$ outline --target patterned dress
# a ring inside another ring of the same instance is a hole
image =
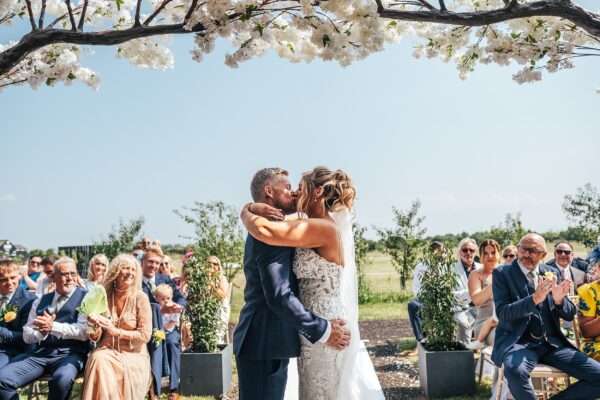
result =
[[[343,267],[327,260],[311,249],[297,249],[293,266],[294,272],[299,280],[299,297],[306,309],[327,320],[343,318],[344,314],[340,291],[341,277]],[[299,400],[336,400],[341,374],[338,364],[341,360],[341,352],[319,342],[312,344],[301,335],[301,351],[298,361],[299,383]]]
[[[579,312],[581,316],[595,318],[600,316],[600,282],[596,281],[591,283],[583,285],[578,288],[578,294],[580,299],[579,303]],[[600,361],[600,337],[590,338],[581,337],[581,350],[593,359]]]

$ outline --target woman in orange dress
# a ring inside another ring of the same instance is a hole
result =
[[[96,328],[90,335],[90,339],[98,341],[97,348],[90,355],[86,365],[82,400],[143,400],[151,383],[150,360],[146,346],[152,335],[152,318],[150,304],[148,298],[141,290],[142,273],[139,263],[133,256],[122,254],[113,259],[104,280],[104,284],[107,294],[110,318],[98,315],[89,315],[88,320]]]

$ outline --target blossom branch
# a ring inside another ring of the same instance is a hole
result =
[[[42,0],[42,2],[39,19],[38,23],[39,29],[43,29],[45,13],[47,0]]]
[[[136,27],[141,25],[140,21],[140,17],[141,5],[142,0],[137,0],[135,13],[134,26],[136,26]]]
[[[85,18],[87,10],[89,0],[84,0],[84,2],[80,17],[78,25],[78,30],[83,30],[83,27],[85,22]],[[44,1],[46,0],[42,0]]]
[[[493,10],[469,12],[444,12],[435,9],[423,10],[400,10],[385,8],[380,0],[375,0],[379,15],[384,18],[418,22],[426,22],[466,26],[481,26],[493,24],[515,19],[540,16],[557,17],[568,20],[595,37],[600,37],[600,15],[591,12],[569,2],[549,0],[544,0],[527,3],[510,2],[505,8]]]
[[[163,0],[163,1],[155,11],[148,17],[146,19],[143,23],[143,25],[148,25],[164,8],[173,0]]]
[[[31,3],[31,1],[30,0],[26,0],[26,2],[27,10],[31,26],[32,30],[33,31],[35,31],[37,29],[33,14]]]
[[[65,0],[66,5],[67,5],[68,14],[70,21],[73,32],[77,30],[77,26],[76,25],[70,0]]]

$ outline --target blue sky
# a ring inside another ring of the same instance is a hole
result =
[[[103,237],[122,218],[146,217],[145,233],[166,243],[181,242],[191,231],[171,210],[199,201],[222,200],[238,207],[249,200],[249,181],[257,168],[276,165],[288,168],[295,183],[301,172],[320,164],[347,170],[355,179],[359,195],[357,203],[359,222],[368,226],[389,226],[392,206],[407,208],[413,199],[421,199],[429,233],[457,232],[488,228],[501,222],[507,212],[521,212],[525,225],[535,230],[560,229],[568,225],[560,207],[564,195],[589,182],[599,187],[600,138],[597,118],[600,96],[594,92],[600,84],[597,59],[580,60],[576,69],[546,76],[539,84],[519,85],[510,80],[515,67],[482,66],[466,82],[459,79],[454,65],[432,60],[414,60],[408,41],[346,68],[330,63],[290,64],[271,54],[230,69],[222,63],[227,44],[220,42],[215,52],[199,64],[190,59],[191,37],[178,37],[172,41],[176,57],[176,68],[165,72],[141,70],[114,56],[114,49],[97,49],[86,60],[102,77],[99,92],[80,85],[32,90],[26,87],[13,88],[0,93],[3,183],[0,187],[0,236],[33,248],[90,243]]]

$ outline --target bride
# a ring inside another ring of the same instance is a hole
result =
[[[367,351],[360,339],[358,324],[357,274],[354,258],[354,245],[352,227],[352,204],[356,193],[350,177],[342,170],[332,171],[324,167],[317,167],[302,176],[297,197],[298,220],[272,221],[250,212],[247,206],[242,212],[242,221],[252,236],[269,245],[293,247],[297,248],[293,265],[293,270],[299,281],[299,297],[305,307],[316,315],[328,320],[343,319],[351,333],[351,342],[345,350],[339,351],[319,342],[312,344],[301,336],[301,348],[298,363],[299,400],[383,400],[384,396]],[[265,210],[263,205],[261,214],[276,216],[274,210]],[[285,398],[296,397],[291,384]]]

